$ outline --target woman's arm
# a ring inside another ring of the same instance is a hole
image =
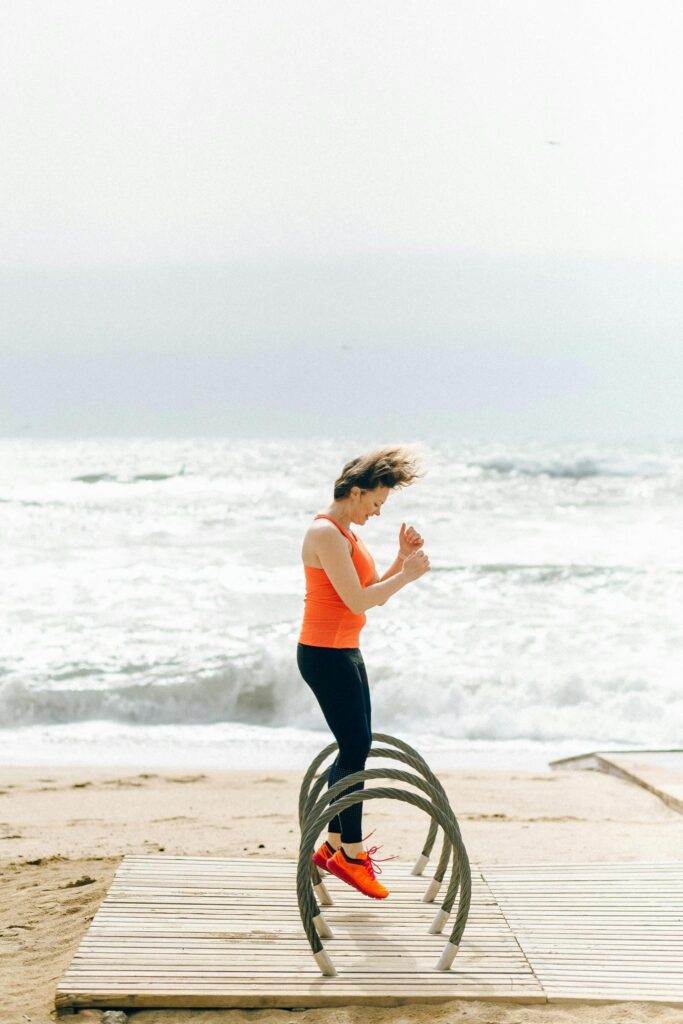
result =
[[[375,572],[375,577],[372,581],[373,584],[387,579],[401,571],[406,556],[399,552],[389,569],[385,572],[380,579]]]
[[[400,572],[401,572],[404,560],[406,556],[399,552],[389,569],[385,572],[381,578],[378,575],[376,571],[370,584],[371,586],[375,584],[386,580]],[[387,598],[384,600],[379,602],[380,605],[385,605]]]
[[[316,552],[327,575],[336,591],[348,608],[356,614],[362,613],[372,607],[383,604],[395,593],[412,580],[403,574],[403,562],[397,567],[397,560],[382,580],[362,588],[345,539],[335,528],[334,530],[321,530],[316,540]]]

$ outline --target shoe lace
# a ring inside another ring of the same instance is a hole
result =
[[[379,860],[383,862],[388,860],[395,859],[397,855],[395,855],[385,858],[373,858],[372,854],[382,848],[382,845],[371,847],[369,850],[365,851],[364,863],[371,877],[374,879],[376,878],[376,873],[381,874],[382,870],[378,865]]]

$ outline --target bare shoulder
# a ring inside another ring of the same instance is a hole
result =
[[[333,523],[326,519],[317,519],[310,524],[304,536],[301,553],[304,564],[317,568],[322,568],[318,553],[321,538],[329,539],[334,543],[336,538],[346,544],[350,554],[353,554],[353,547]]]

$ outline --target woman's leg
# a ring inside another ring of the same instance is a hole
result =
[[[366,720],[368,741],[367,748],[370,749],[372,737],[371,722],[371,700],[366,668],[359,649],[354,652],[354,661],[361,681],[361,693]],[[356,857],[363,849],[362,834],[360,840],[354,842],[348,841],[340,823],[339,845],[343,845],[346,853],[351,857]],[[328,788],[349,772],[343,772],[340,766],[340,755],[338,754],[330,773],[328,781]],[[338,799],[346,793],[364,788],[364,783],[362,782],[345,791],[334,799]],[[362,826],[362,820],[363,802],[357,805],[360,811],[359,830]],[[362,764],[352,770],[356,771],[362,770],[365,766],[367,755],[367,750]],[[339,814],[334,822],[340,822]],[[333,838],[337,840],[337,835],[333,833]]]
[[[298,644],[297,661],[302,676],[314,693],[328,725],[339,745],[338,755],[330,770],[328,787],[348,775],[363,769],[371,743],[369,716],[370,698],[365,667],[359,649],[317,648]],[[331,819],[329,825],[330,832],[340,832],[342,843],[357,853],[362,846],[362,801]],[[343,792],[337,798],[365,787],[361,781]]]
[[[359,650],[359,658],[357,663],[362,685],[362,691],[364,699],[365,711],[368,730],[370,734],[370,738],[372,737],[371,718],[372,717],[370,691],[368,679],[365,664]]]
[[[337,850],[342,844],[342,826],[340,817],[337,815],[328,823],[328,842]],[[339,760],[339,755],[338,753],[330,768],[327,785],[328,790],[336,782]]]

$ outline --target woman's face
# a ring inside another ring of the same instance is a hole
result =
[[[358,488],[357,503],[355,511],[358,518],[354,517],[354,521],[360,525],[364,523],[372,516],[379,516],[383,505],[387,499],[391,489],[384,486],[379,486],[372,490],[362,491]]]

